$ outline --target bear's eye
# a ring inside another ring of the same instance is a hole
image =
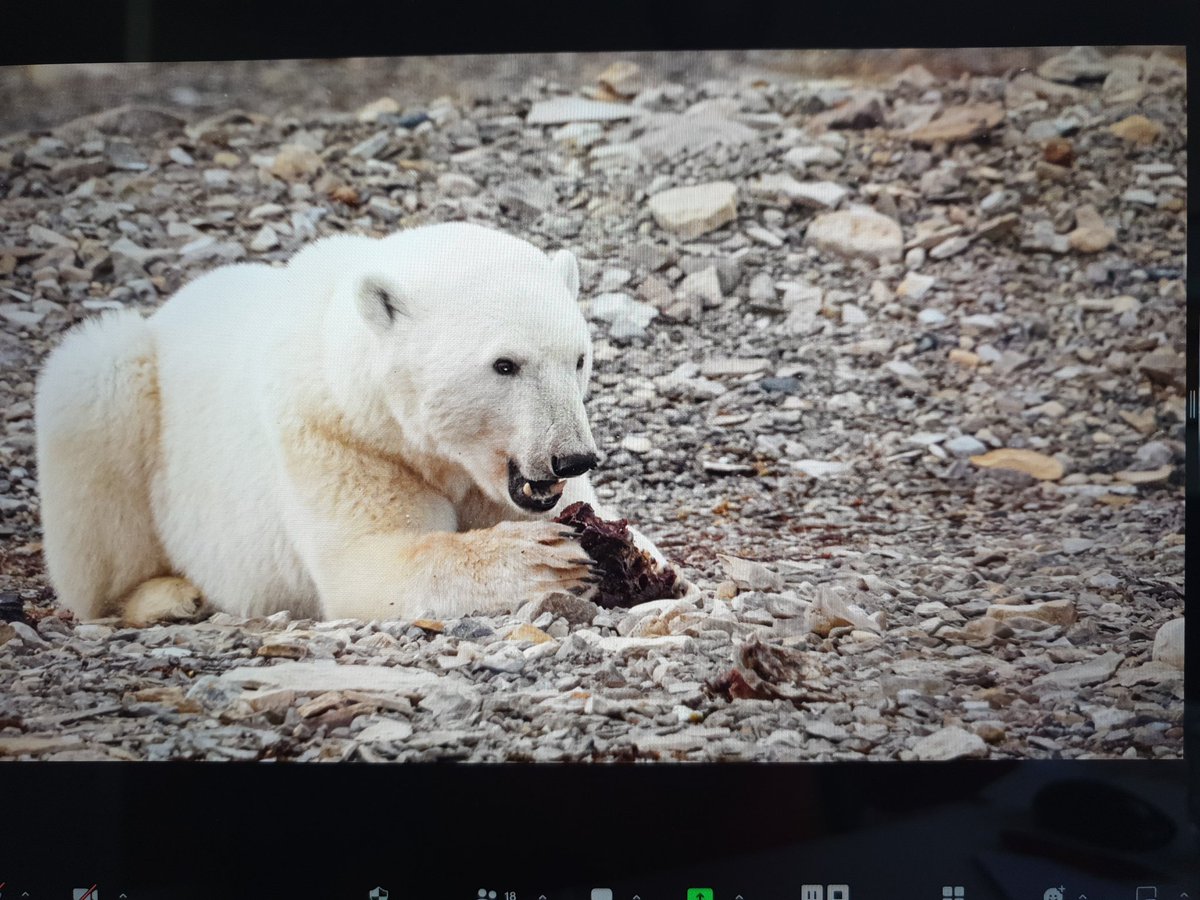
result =
[[[499,358],[493,364],[493,368],[498,374],[506,376],[515,375],[518,369],[517,364],[511,360],[506,358]]]
[[[585,360],[585,356],[581,354],[578,358],[576,366],[577,370],[582,370],[584,366]]]

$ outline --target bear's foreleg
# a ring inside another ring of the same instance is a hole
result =
[[[510,611],[522,604],[556,590],[582,590],[589,583],[591,562],[568,529],[550,522],[504,522],[489,528],[464,532],[392,533],[360,536],[324,550],[314,573],[326,618],[393,619],[428,615],[445,618]]]

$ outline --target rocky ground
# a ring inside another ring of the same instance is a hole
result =
[[[618,64],[598,82],[559,84],[539,76],[487,99],[428,98],[403,106],[387,96],[359,110],[313,101],[262,115],[250,97],[220,111],[132,106],[0,140],[0,590],[0,757],[159,759],[780,760],[1182,756],[1185,72],[1168,57],[1075,51],[1027,72],[945,78],[917,67],[877,84],[745,75],[666,80]],[[598,363],[590,410],[606,456],[597,491],[655,538],[698,588],[689,597],[620,611],[561,594],[501,617],[378,623],[211,618],[189,625],[132,630],[113,622],[79,623],[55,607],[41,564],[31,391],[40,362],[67,326],[107,308],[153,309],[190,276],[230,260],[282,261],[312,237],[348,229],[373,233],[459,217],[496,224],[547,248],[569,246],[580,255]]]

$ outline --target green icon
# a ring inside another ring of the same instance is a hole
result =
[[[710,888],[687,888],[687,900],[714,900],[714,891]]]

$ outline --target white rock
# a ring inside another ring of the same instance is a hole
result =
[[[969,435],[962,435],[943,443],[944,448],[955,456],[961,458],[982,454],[987,451],[987,447],[984,443]]]
[[[1156,635],[1152,650],[1152,659],[1180,670],[1184,670],[1184,647],[1185,635],[1184,618],[1179,618],[1170,621],[1161,626]]]
[[[388,719],[370,724],[355,736],[357,740],[366,743],[398,741],[405,741],[413,735],[413,727],[408,721],[399,719]]]
[[[235,667],[219,676],[220,680],[265,688],[320,692],[340,690],[349,690],[378,693],[411,693],[422,694],[441,680],[438,675],[425,670],[408,667],[342,664],[329,660],[286,661],[260,667]]]
[[[800,205],[822,209],[831,209],[837,206],[848,193],[846,189],[832,182],[798,182],[788,174],[766,174],[747,185],[750,195],[763,202],[784,206]]]
[[[1131,189],[1126,191],[1121,195],[1121,199],[1127,202],[1151,206],[1157,205],[1157,196],[1151,191],[1143,189]]]
[[[869,320],[866,315],[857,305],[848,303],[842,306],[841,310],[842,324],[855,325],[865,324]]]
[[[649,209],[660,227],[686,238],[695,238],[735,220],[737,216],[736,201],[737,187],[729,182],[714,182],[695,186],[675,188],[653,195],[648,202]]]
[[[249,245],[249,249],[256,252],[263,252],[274,248],[279,245],[279,240],[275,231],[268,225],[264,225],[255,236]]]
[[[782,576],[758,562],[718,553],[718,558],[729,577],[733,581],[743,590],[777,592],[783,590],[784,584]]]
[[[847,463],[810,459],[803,459],[791,462],[792,467],[812,478],[821,478],[843,474],[850,471],[851,466]]]
[[[836,150],[827,146],[813,146],[809,147],[795,147],[786,152],[783,158],[788,165],[802,172],[809,165],[820,165],[829,166],[836,165],[841,162],[843,156]]]
[[[593,122],[573,122],[562,125],[551,134],[552,139],[558,142],[566,142],[581,147],[588,147],[603,139],[604,131],[602,126]]]
[[[691,637],[684,635],[673,635],[657,637],[625,637],[617,636],[601,637],[594,632],[583,630],[574,632],[588,643],[602,651],[615,654],[642,653],[653,651],[667,653],[674,652],[689,653],[695,651],[695,642]]]
[[[438,176],[437,185],[439,192],[448,197],[458,198],[476,195],[480,190],[479,184],[471,177],[461,173],[448,172]]]
[[[770,365],[770,360],[761,357],[747,358],[718,357],[705,360],[701,365],[700,374],[706,377],[724,377],[748,375],[766,371]]]
[[[902,298],[908,298],[919,301],[927,294],[937,281],[935,277],[921,274],[914,272],[909,272],[897,288],[896,295]]]
[[[45,319],[46,313],[42,312],[36,312],[28,308],[14,304],[0,305],[0,317],[16,325],[30,328],[38,326]]]
[[[1061,689],[1074,689],[1106,681],[1111,677],[1125,659],[1121,654],[1111,651],[1088,661],[1053,669],[1049,672],[1034,679],[1034,683]]]
[[[919,322],[924,325],[931,326],[936,326],[945,322],[947,317],[944,313],[934,308],[927,308],[920,311],[917,317]]]
[[[910,747],[919,760],[928,761],[943,761],[962,758],[978,758],[987,756],[987,746],[983,739],[977,735],[958,727],[947,727],[919,739]]]
[[[686,276],[680,283],[676,290],[677,295],[684,298],[697,297],[701,299],[706,307],[714,307],[720,304],[723,297],[717,269],[713,266]]]
[[[400,113],[399,103],[390,97],[383,97],[360,108],[356,115],[359,122],[366,123],[374,123],[383,115]]]
[[[638,435],[627,435],[621,442],[621,447],[629,452],[637,454],[643,454],[649,452],[652,448],[652,443],[647,437]]]
[[[805,237],[806,241],[815,245],[821,250],[852,258],[863,258],[878,262],[901,261],[903,253],[903,234],[899,223],[888,217],[870,210],[857,209],[823,214],[814,219],[809,225]]]
[[[637,117],[644,114],[644,110],[625,104],[596,101],[575,97],[558,97],[534,103],[526,119],[528,125],[545,125],[584,122],[612,121]]]
[[[933,249],[929,251],[929,255],[932,259],[939,260],[944,259],[962,252],[970,245],[970,238],[960,235],[948,239],[936,245]]]

